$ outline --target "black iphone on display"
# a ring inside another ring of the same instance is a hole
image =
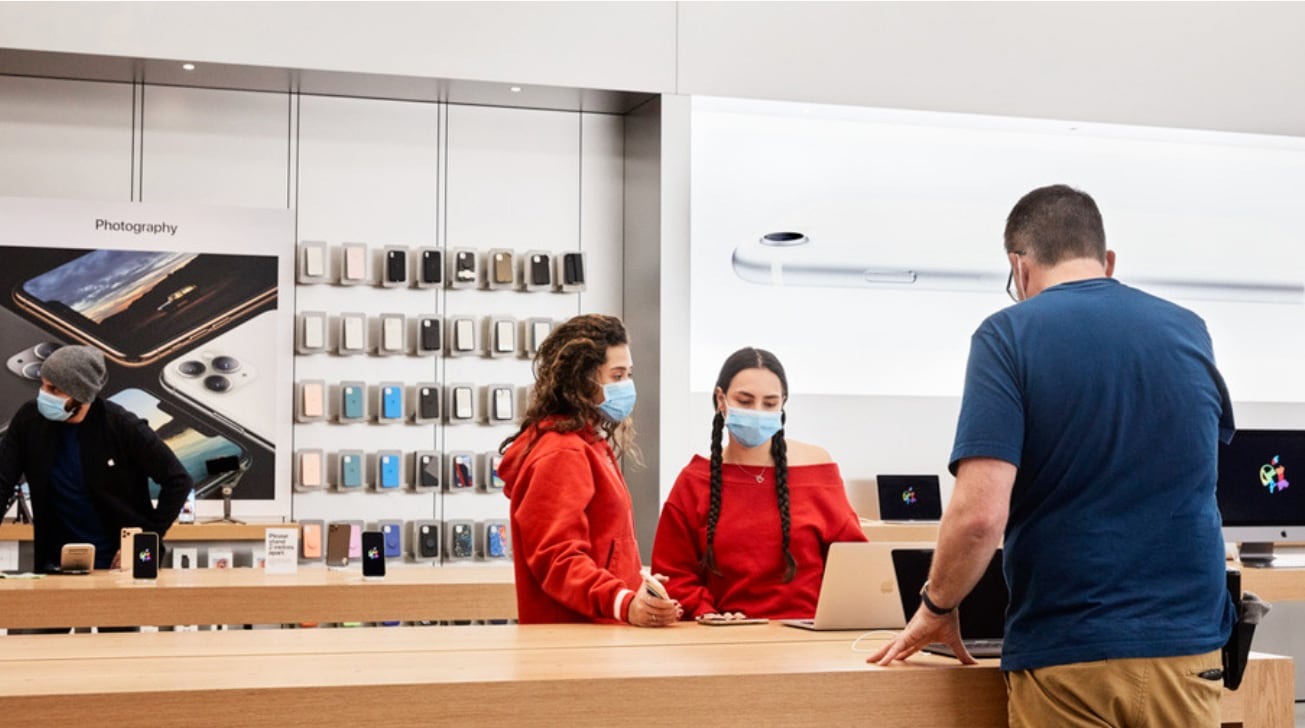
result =
[[[159,538],[158,534],[150,532],[135,533],[132,538],[132,571],[134,579],[157,579],[160,557],[159,550]]]
[[[385,551],[384,533],[380,531],[365,531],[361,534],[363,555],[362,562],[362,570],[364,578],[383,578],[386,574]]]

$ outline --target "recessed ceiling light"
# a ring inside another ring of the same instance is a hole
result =
[[[197,67],[192,63],[185,63],[181,65],[184,71],[193,71]]]
[[[510,91],[514,93],[518,93],[522,91],[522,87],[518,86],[512,86],[511,88],[510,86]]]

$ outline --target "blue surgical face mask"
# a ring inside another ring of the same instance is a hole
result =
[[[601,413],[612,422],[620,422],[629,417],[635,405],[637,396],[634,381],[629,378],[621,381],[604,385],[604,400],[598,407]]]
[[[725,420],[731,439],[748,448],[758,447],[770,440],[783,426],[781,413],[777,411],[766,411],[732,408],[727,409]]]
[[[38,390],[37,401],[38,410],[42,416],[51,421],[60,422],[66,421],[72,416],[72,412],[66,409],[67,400],[64,399],[45,390]]]

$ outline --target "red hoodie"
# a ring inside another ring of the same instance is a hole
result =
[[[814,616],[829,543],[867,540],[851,507],[836,463],[789,466],[790,518],[790,550],[798,565],[793,582],[783,583],[784,566],[780,520],[773,467],[724,465],[722,471],[722,501],[714,542],[718,575],[708,573],[699,565],[706,548],[707,517],[710,501],[710,461],[696,455],[679,475],[661,512],[653,549],[652,571],[669,576],[667,587],[671,597],[681,602],[687,619],[711,612],[737,611],[755,617],[808,619]],[[764,479],[760,484],[754,478],[760,473]]]
[[[529,428],[508,447],[498,471],[505,481],[504,493],[511,500],[510,512],[519,623],[523,624],[570,622],[627,622],[630,598],[641,583],[641,563],[637,546],[631,497],[609,444],[592,430],[561,433]]]

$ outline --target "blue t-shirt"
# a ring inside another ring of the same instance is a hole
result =
[[[1178,656],[1209,652],[1223,646],[1235,617],[1226,587],[1224,545],[1216,500],[1217,442],[1230,440],[1234,427],[1230,399],[1213,359],[1212,344],[1203,321],[1190,311],[1105,277],[1060,284],[989,317],[973,335],[960,417],[950,467],[954,474],[961,459],[993,457],[1018,466],[1004,542],[1004,572],[1011,593],[1001,667],[1016,670],[1113,658]]]
[[[63,425],[57,428],[59,432],[55,456],[50,475],[50,484],[53,490],[52,502],[56,508],[64,543],[90,543],[95,545],[95,569],[109,569],[120,543],[107,532],[84,482],[76,425]]]

